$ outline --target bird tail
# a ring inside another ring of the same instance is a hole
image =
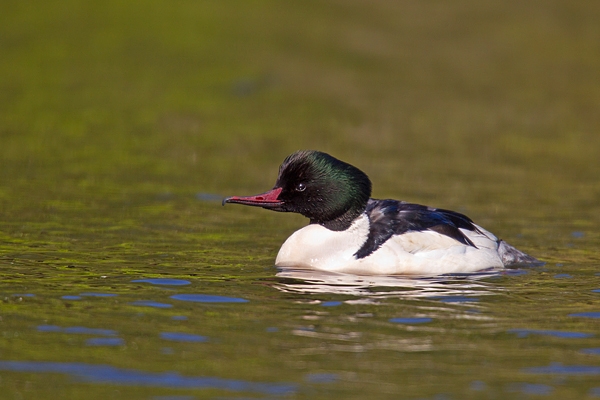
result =
[[[502,240],[499,240],[498,245],[498,251],[500,255],[502,261],[505,267],[532,266],[541,266],[545,263],[519,250]]]

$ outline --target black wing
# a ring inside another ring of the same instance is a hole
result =
[[[370,199],[365,210],[370,221],[370,230],[366,241],[355,254],[356,258],[364,258],[371,254],[390,238],[394,235],[398,235],[408,232],[430,230],[450,237],[466,245],[476,247],[471,240],[462,233],[460,229],[480,232],[471,219],[464,215],[453,211],[433,208],[421,205],[394,200],[382,200]]]

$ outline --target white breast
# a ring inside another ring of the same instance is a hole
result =
[[[297,231],[288,238],[282,246],[277,256],[275,264],[279,267],[305,268],[357,274],[387,274],[434,275],[448,273],[465,273],[491,268],[502,268],[503,264],[498,254],[498,244],[495,236],[481,228],[481,233],[463,230],[465,234],[477,247],[467,246],[447,236],[431,231],[412,232],[392,237],[371,255],[358,260],[353,256],[366,240],[369,232],[369,219],[364,214],[355,220],[351,227],[345,231],[336,232],[316,224],[309,225]]]
[[[350,228],[344,231],[333,231],[317,224],[311,224],[293,233],[283,244],[276,258],[275,266],[286,267],[311,268],[334,271],[343,271],[348,264],[356,263],[354,254],[366,240],[369,232],[369,219],[363,214],[353,222]]]

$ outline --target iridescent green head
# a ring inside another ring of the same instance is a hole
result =
[[[280,167],[277,181],[273,190],[261,195],[246,197],[233,197],[223,200],[227,202],[258,206],[276,211],[299,213],[311,219],[311,223],[321,224],[331,230],[343,230],[348,228],[354,219],[364,211],[371,193],[371,183],[367,175],[355,167],[339,160],[325,153],[317,151],[297,151],[286,158]]]

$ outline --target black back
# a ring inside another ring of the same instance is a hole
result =
[[[398,235],[412,231],[421,231],[430,230],[450,237],[466,245],[476,247],[471,240],[458,229],[480,232],[471,219],[464,215],[453,211],[433,208],[417,204],[394,200],[383,200],[369,199],[366,209],[366,213],[370,221],[370,229],[367,240],[355,254],[358,259],[366,257],[370,255],[394,235]]]

